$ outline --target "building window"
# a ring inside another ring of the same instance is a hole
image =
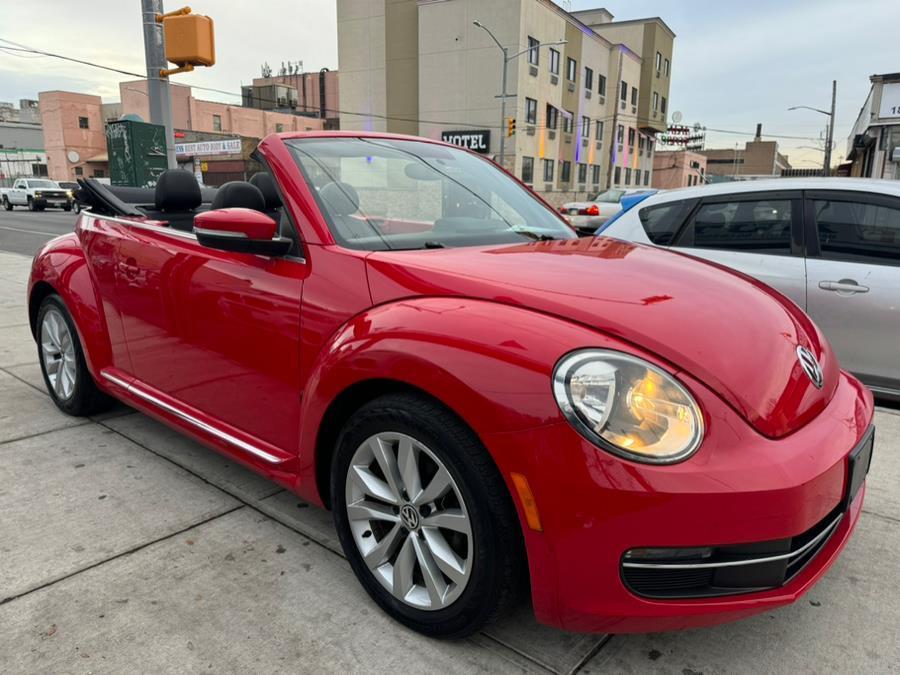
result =
[[[563,133],[572,133],[574,124],[573,121],[575,116],[569,111],[564,111],[563,118]]]
[[[576,80],[577,70],[577,63],[575,59],[571,58],[567,58],[567,79],[573,82]]]
[[[625,171],[625,184],[626,186],[631,184],[632,173],[632,169],[630,168],[626,168]]]
[[[32,176],[37,177],[48,177],[48,169],[47,164],[35,163],[31,165],[32,167]]]
[[[526,156],[522,156],[522,162],[521,177],[523,182],[527,184],[533,184],[533,165],[534,161],[532,157]]]
[[[669,59],[665,59],[664,64],[664,73],[666,77],[668,77],[670,73],[670,63]]]
[[[636,168],[635,173],[635,185],[639,187],[641,180],[641,170]]]
[[[559,75],[560,69],[560,52],[553,48],[549,48],[549,69],[552,74]]]
[[[593,86],[593,71],[590,67],[585,67],[584,84],[584,88],[587,90],[591,90]]]
[[[570,182],[571,178],[571,161],[561,161],[560,174],[560,180],[562,183],[566,183]]]
[[[579,183],[586,183],[587,179],[587,164],[583,163],[578,163],[578,177],[577,179]]]
[[[105,171],[101,169],[95,169],[93,175],[96,178],[101,178],[105,177]]]
[[[78,166],[74,168],[74,174],[77,176],[82,176],[83,174],[83,168],[80,166]]]
[[[621,167],[617,166],[614,169],[614,181],[613,181],[615,185],[620,185],[621,183]]]
[[[528,63],[537,66],[539,63],[539,50],[540,42],[536,39],[530,36],[527,37],[528,46]]]
[[[638,106],[639,91],[637,87],[633,87],[631,91],[631,102],[632,106]]]
[[[213,113],[212,118],[213,131],[222,131],[221,116]]]
[[[650,139],[648,137],[646,149],[648,157],[652,155],[652,144]]]
[[[657,92],[653,92],[652,99],[652,107],[654,112],[658,111],[659,107],[659,95]]]
[[[606,97],[606,90],[607,78],[603,75],[598,75],[598,95]]]
[[[644,137],[645,136],[641,135],[638,140],[639,150],[643,151],[645,143],[644,142]]]
[[[78,119],[79,128],[84,129],[89,129],[89,118],[87,117],[83,117],[79,116]]]
[[[633,148],[635,143],[635,129],[630,127],[628,129],[628,143],[629,147]]]
[[[604,120],[597,120],[596,123],[596,139],[602,141],[604,129]]]
[[[617,143],[622,144],[624,141],[624,126],[620,124],[617,128]]]
[[[557,128],[558,116],[558,110],[550,104],[547,104],[546,111],[546,125],[548,129],[554,130]]]
[[[662,69],[662,57],[661,53],[657,51],[656,54],[656,62],[655,60],[656,70],[658,74]]]
[[[534,99],[526,97],[525,101],[526,119],[526,124],[537,124],[537,101]]]
[[[275,132],[278,133],[282,133],[284,130],[284,125],[281,123],[276,123],[275,126]]]
[[[554,160],[550,159],[543,159],[543,177],[545,182],[552,182],[554,177]]]
[[[620,100],[627,103],[627,97],[628,87],[627,82],[623,81],[620,84]]]
[[[600,172],[601,168],[600,165],[592,165],[592,182],[595,186],[599,184],[600,180]]]
[[[648,186],[649,185],[650,177],[650,170],[646,170],[644,174],[644,183],[643,181],[644,186]]]
[[[667,102],[665,97],[661,97],[660,102],[660,112],[664,115],[666,114],[667,108]]]
[[[582,116],[581,120],[581,124],[580,135],[584,137],[589,137],[590,133],[591,122],[590,118],[586,116]]]

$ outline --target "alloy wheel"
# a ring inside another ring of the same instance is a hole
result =
[[[346,476],[345,489],[347,516],[354,541],[365,563],[379,583],[397,599],[417,609],[438,610],[449,606],[461,595],[471,575],[474,557],[471,522],[460,490],[443,462],[427,446],[412,437],[401,433],[383,432],[369,437],[355,451]]]
[[[72,335],[68,326],[60,311],[55,308],[50,308],[44,315],[41,325],[40,334],[41,356],[50,386],[56,397],[62,400],[68,400],[72,396],[75,389],[77,374],[76,363],[76,354]]]

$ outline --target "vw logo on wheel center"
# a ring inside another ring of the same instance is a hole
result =
[[[409,530],[414,530],[419,527],[420,519],[418,511],[411,504],[407,504],[400,508],[400,518],[403,525]]]
[[[824,379],[822,368],[813,354],[806,347],[798,346],[796,352],[801,366],[806,374],[815,386],[820,389],[823,387]]]

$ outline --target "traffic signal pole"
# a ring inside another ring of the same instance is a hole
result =
[[[170,169],[177,168],[174,143],[174,133],[172,119],[172,107],[168,80],[159,73],[168,66],[165,54],[165,47],[163,25],[157,22],[156,17],[164,14],[162,0],[141,0],[145,55],[147,72],[150,122],[164,126],[165,133],[167,165]]]

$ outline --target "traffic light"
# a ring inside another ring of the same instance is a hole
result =
[[[516,119],[511,117],[507,121],[507,133],[508,137],[513,136],[516,130]]]
[[[165,56],[168,61],[176,64],[179,68],[172,70],[165,70],[160,73],[164,77],[179,72],[191,71],[196,65],[211,66],[215,63],[214,22],[209,16],[191,14],[188,7],[156,17],[157,22],[162,24],[164,31]]]

